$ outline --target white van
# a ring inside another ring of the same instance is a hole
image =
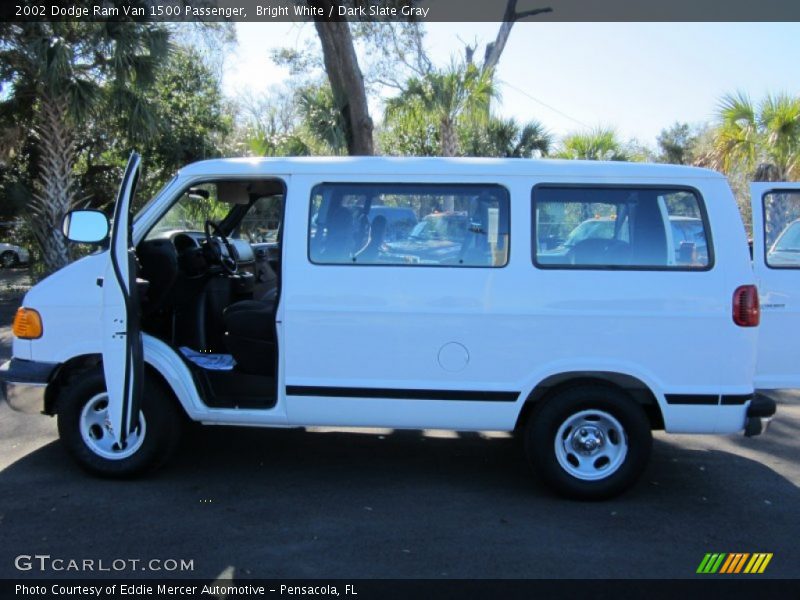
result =
[[[775,402],[754,393],[755,387],[800,387],[795,355],[786,352],[786,331],[797,327],[798,280],[787,242],[799,236],[781,232],[799,216],[800,195],[773,186],[757,188],[755,262],[751,262],[744,228],[726,179],[713,171],[664,165],[538,160],[344,158],[211,160],[186,166],[134,218],[131,214],[140,158],[133,154],[117,199],[112,229],[103,213],[75,211],[65,219],[64,232],[73,241],[102,243],[98,251],[53,274],[28,292],[14,322],[13,359],[3,367],[7,398],[19,409],[32,402],[46,414],[57,415],[61,441],[82,467],[104,476],[129,476],[161,464],[175,447],[184,418],[203,423],[273,427],[335,426],[520,432],[531,465],[558,493],[583,498],[609,497],[629,487],[645,468],[651,450],[651,429],[679,433],[759,433],[775,411]],[[771,340],[767,352],[757,353],[758,329]],[[764,322],[761,328],[756,279],[761,278]]]

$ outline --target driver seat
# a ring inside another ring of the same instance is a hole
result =
[[[236,363],[237,370],[252,374],[274,376],[276,353],[275,307],[277,295],[273,293],[272,298],[260,300],[243,300],[230,305],[222,312],[225,326],[225,342]]]

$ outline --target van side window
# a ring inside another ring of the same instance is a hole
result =
[[[765,256],[767,266],[774,268],[800,268],[800,193],[788,191],[775,191],[764,194],[763,203],[764,210]]]
[[[348,183],[323,183],[312,189],[309,229],[309,259],[316,264],[399,265],[475,267],[501,267],[507,265],[509,242],[509,198],[507,190],[499,185]]]
[[[561,187],[541,185],[533,189],[534,232],[533,239],[533,258],[535,265],[541,268],[676,269],[685,270],[704,270],[710,268],[712,259],[701,197],[694,190],[644,187]]]

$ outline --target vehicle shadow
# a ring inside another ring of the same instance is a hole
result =
[[[86,572],[18,572],[13,563],[18,554],[45,554],[67,558],[191,559],[194,570],[182,573],[154,571],[91,574],[95,576],[215,578],[224,571],[237,577],[300,578],[317,577],[363,578],[648,577],[692,577],[705,552],[772,552],[776,555],[764,576],[796,577],[799,491],[795,484],[759,462],[720,450],[693,450],[657,438],[651,464],[637,487],[616,500],[591,503],[568,501],[554,496],[529,474],[517,440],[457,432],[452,440],[417,431],[389,431],[381,433],[193,427],[174,461],[154,475],[133,481],[105,481],[85,475],[69,459],[56,441],[28,454],[0,472],[3,544],[0,577],[85,577]]]

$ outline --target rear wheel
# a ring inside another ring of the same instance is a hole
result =
[[[618,495],[633,485],[645,468],[650,455],[652,440],[649,421],[642,407],[620,390],[600,385],[582,385],[562,390],[546,400],[532,412],[525,426],[524,437],[526,455],[532,467],[547,484],[560,494],[579,499],[602,499]]]
[[[3,268],[11,268],[15,266],[19,263],[19,259],[18,255],[14,252],[9,250],[4,252],[0,255],[0,263]]]
[[[108,396],[102,371],[98,369],[76,379],[62,391],[57,404],[59,436],[71,455],[81,467],[93,474],[110,477],[131,477],[160,466],[171,456],[178,444],[182,423],[181,416],[174,400],[162,384],[151,377],[145,377],[145,381],[138,428],[129,437],[124,447],[118,446],[111,433],[108,418]]]

